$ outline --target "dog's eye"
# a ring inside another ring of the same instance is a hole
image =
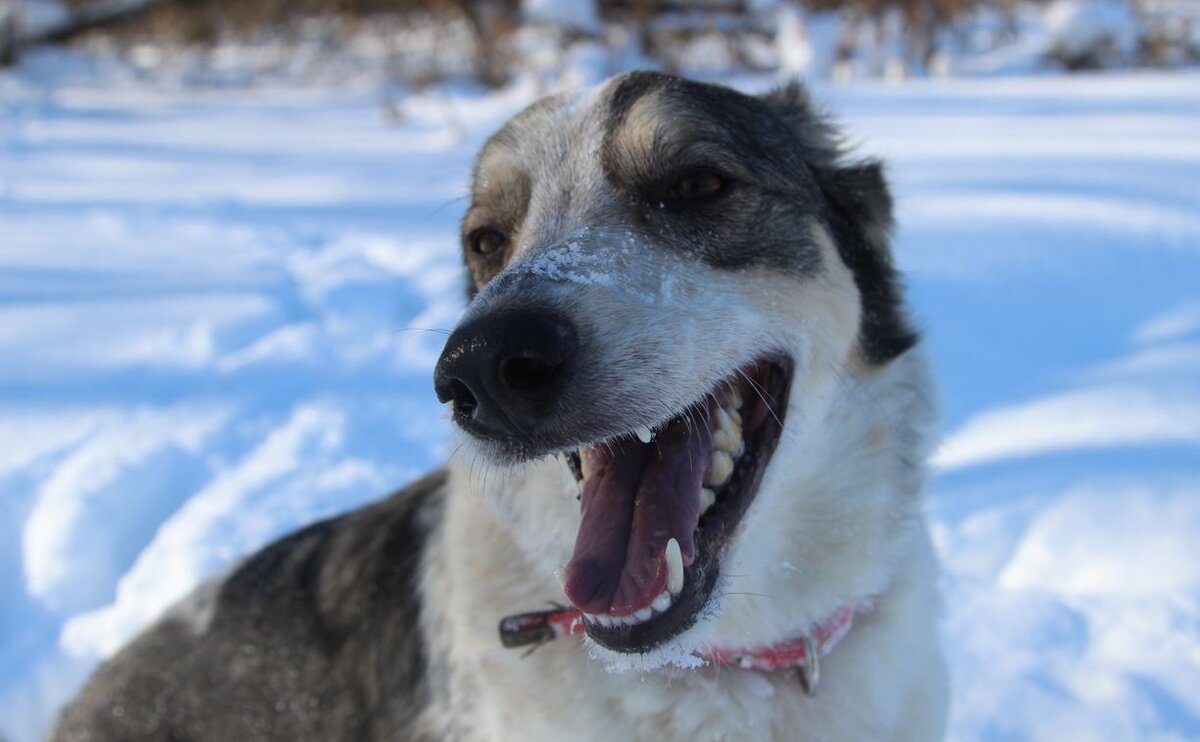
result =
[[[469,244],[472,251],[477,255],[486,256],[492,255],[502,249],[507,241],[506,236],[498,230],[490,227],[482,227],[471,232],[469,236]]]
[[[676,198],[686,201],[694,201],[709,198],[718,194],[725,188],[726,182],[722,176],[710,170],[692,170],[679,177],[672,186],[672,193]]]

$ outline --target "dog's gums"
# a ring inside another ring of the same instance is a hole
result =
[[[753,499],[781,433],[793,366],[789,358],[755,361],[721,382],[713,391],[655,430],[635,429],[627,436],[579,450],[574,468],[581,487],[582,520],[571,561],[563,572],[564,590],[574,605],[585,613],[588,634],[604,647],[623,652],[646,652],[690,628],[712,597],[724,548]]]

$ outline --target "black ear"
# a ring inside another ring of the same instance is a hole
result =
[[[840,135],[835,125],[815,107],[805,87],[794,81],[784,86],[758,96],[779,119],[783,121],[799,140],[805,160],[813,167],[826,167],[834,165],[840,153]]]
[[[864,358],[872,364],[884,364],[904,353],[916,343],[918,336],[909,323],[903,304],[903,287],[893,264],[888,235],[892,226],[892,201],[881,163],[872,160],[858,163],[813,168],[828,209],[827,220],[840,256],[852,273],[861,297],[862,313],[859,342]]]
[[[799,83],[793,82],[759,97],[797,138],[801,155],[817,182],[825,209],[824,216],[842,260],[852,272],[861,297],[862,309],[859,343],[864,357],[869,363],[882,365],[901,355],[917,342],[918,336],[909,323],[903,304],[903,288],[892,261],[889,238],[892,223],[892,200],[881,163],[874,160],[856,162],[848,161],[840,131],[830,118],[818,111],[804,88]]]
[[[893,202],[886,180],[882,163],[876,160],[867,160],[860,162],[817,169],[817,176],[825,196],[848,218],[866,229],[879,231],[885,242],[877,247],[889,253],[885,237],[893,225]]]

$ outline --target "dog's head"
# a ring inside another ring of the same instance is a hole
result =
[[[462,234],[473,299],[436,367],[438,399],[452,403],[453,419],[488,461],[520,465],[558,454],[579,481],[580,521],[530,538],[559,541],[565,564],[565,592],[587,618],[587,632],[597,644],[617,652],[644,653],[690,636],[696,641],[773,641],[819,616],[821,601],[773,600],[823,586],[804,550],[821,549],[853,508],[875,507],[868,529],[886,528],[889,506],[847,501],[824,513],[815,498],[838,497],[836,484],[820,495],[800,490],[840,467],[862,465],[850,449],[861,445],[832,431],[839,392],[895,363],[916,342],[904,316],[887,243],[891,203],[878,163],[844,163],[832,128],[795,86],[761,97],[644,71],[617,78],[586,95],[546,98],[517,115],[487,142],[479,158]],[[758,592],[763,600],[725,601],[737,588]],[[869,581],[876,577],[853,575],[853,554],[838,579]],[[754,615],[794,609],[801,613],[755,622]],[[881,435],[865,423],[855,436]],[[752,623],[762,636],[745,636]]]

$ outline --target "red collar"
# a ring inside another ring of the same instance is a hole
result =
[[[723,667],[763,671],[792,669],[796,670],[805,689],[810,695],[814,694],[819,680],[819,659],[830,652],[839,641],[847,634],[853,623],[855,609],[848,605],[840,608],[827,620],[818,626],[811,634],[784,641],[769,647],[729,649],[716,648],[697,654],[703,659]],[[499,631],[502,644],[509,648],[528,646],[532,648],[562,636],[584,634],[583,614],[576,609],[559,607],[552,610],[521,614],[505,618],[500,622]]]

